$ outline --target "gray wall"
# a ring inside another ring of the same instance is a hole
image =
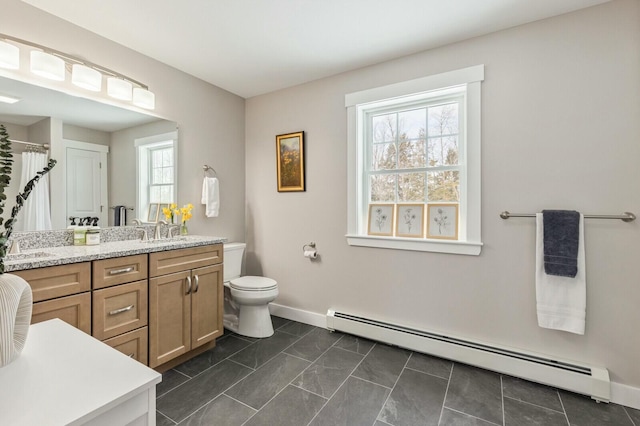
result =
[[[536,212],[546,208],[569,209],[598,214],[640,213],[639,167],[640,149],[640,3],[634,0],[617,0],[607,4],[474,39],[246,100],[246,211],[249,273],[265,274],[279,281],[279,304],[322,314],[332,308],[426,329],[435,330],[608,367],[613,381],[640,387],[640,340],[635,330],[640,322],[640,249],[640,223],[588,220],[586,224],[587,282],[587,323],[585,336],[539,328],[536,321],[534,271],[535,224],[533,219],[499,219],[500,211]],[[482,232],[484,245],[480,257],[353,247],[346,245],[347,215],[347,140],[344,94],[478,64],[486,64],[482,96]],[[276,192],[275,135],[301,130],[306,131],[307,191],[302,193]],[[302,245],[315,240],[322,258],[314,263],[302,257]]]
[[[81,57],[129,76],[148,85],[156,96],[156,115],[177,122],[180,128],[179,155],[179,204],[191,202],[196,206],[189,228],[190,232],[207,235],[224,236],[234,240],[244,239],[244,99],[161,63],[43,12],[17,0],[3,0],[2,5],[3,15],[1,32]],[[215,168],[220,179],[221,197],[221,209],[219,218],[205,218],[204,207],[199,204],[202,185],[202,166],[205,162]],[[52,179],[63,171],[54,169],[52,173]]]

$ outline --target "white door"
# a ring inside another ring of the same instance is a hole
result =
[[[106,207],[103,202],[103,198],[106,198],[106,194],[102,195],[103,179],[106,179],[106,170],[101,169],[101,152],[97,151],[67,147],[66,152],[66,179],[67,217],[99,217],[99,225],[106,226],[107,220]]]

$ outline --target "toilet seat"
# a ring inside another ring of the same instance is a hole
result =
[[[254,276],[245,276],[230,280],[229,285],[231,289],[243,291],[269,291],[277,289],[277,282],[274,280],[266,277]]]

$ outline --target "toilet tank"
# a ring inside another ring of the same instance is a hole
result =
[[[241,274],[243,255],[246,245],[245,243],[224,243],[224,282],[227,282],[233,279],[240,277]]]

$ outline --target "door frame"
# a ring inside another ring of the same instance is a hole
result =
[[[64,190],[56,202],[57,206],[65,211],[64,224],[55,224],[54,229],[62,228],[66,228],[68,224],[67,199],[67,166],[66,162],[67,154],[67,148],[77,149],[98,152],[100,153],[101,171],[101,190],[100,201],[102,208],[100,216],[100,226],[104,227],[108,226],[108,215],[109,211],[108,206],[108,160],[109,146],[67,139],[63,139],[63,155],[60,162],[63,173],[62,181]]]

